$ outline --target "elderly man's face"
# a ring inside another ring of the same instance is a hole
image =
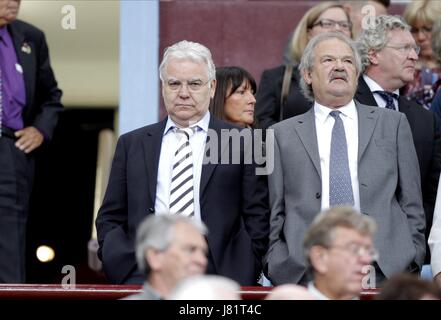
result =
[[[208,249],[206,241],[204,237],[194,226],[184,223],[179,223],[174,226],[171,244],[165,251],[156,251],[152,250],[148,254],[150,267],[155,274],[162,278],[162,281],[167,283],[171,289],[180,281],[191,276],[204,274],[207,266],[207,256]]]
[[[402,87],[409,82],[413,81],[414,77],[416,62],[418,60],[418,56],[415,50],[416,44],[414,39],[409,31],[398,29],[394,29],[389,32],[388,37],[388,41],[385,47],[379,51],[372,53],[370,57],[371,61],[374,65],[377,64],[379,68],[379,73],[383,79],[384,89],[389,91],[393,91]]]
[[[333,233],[332,242],[330,246],[326,248],[321,247],[314,250],[320,250],[320,253],[316,255],[313,264],[315,270],[315,279],[317,288],[331,298],[336,299],[351,299],[358,296],[361,290],[364,277],[368,276],[366,266],[369,266],[373,258],[373,242],[371,236],[362,234],[356,230],[342,227],[337,227]]]
[[[2,26],[11,22],[15,20],[18,14],[19,9],[21,0],[0,0],[0,26]]]
[[[208,110],[210,99],[214,96],[215,88],[215,80],[208,81],[207,67],[204,63],[187,59],[180,59],[172,58],[167,65],[164,73],[164,77],[162,87],[162,92],[166,109],[169,115],[174,122],[183,127],[187,127],[199,121],[205,114]]]
[[[314,64],[311,70],[303,70],[303,76],[306,82],[312,85],[315,100],[319,103],[327,107],[336,108],[343,106],[350,102],[354,95],[356,90],[358,77],[354,55],[350,47],[342,41],[336,38],[330,38],[317,44],[314,50]]]

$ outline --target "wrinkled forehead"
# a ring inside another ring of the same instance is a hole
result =
[[[181,58],[171,57],[166,64],[164,69],[164,73],[166,77],[172,77],[178,79],[184,76],[183,80],[192,79],[204,79],[208,78],[208,67],[205,62],[201,59],[197,59],[189,57]]]
[[[350,56],[350,57],[354,58],[354,53],[349,45],[343,41],[337,38],[330,38],[332,39],[327,39],[318,43],[314,49],[314,53],[316,57],[330,56],[337,57],[346,57]]]
[[[370,234],[364,233],[354,228],[346,227],[342,226],[338,226],[332,231],[331,236],[331,244],[339,244],[343,245],[353,243],[369,246],[373,244],[372,238]]]
[[[389,31],[387,35],[388,42],[398,43],[409,44],[415,44],[415,42],[414,38],[409,30],[405,30],[400,28],[396,28],[394,29]]]

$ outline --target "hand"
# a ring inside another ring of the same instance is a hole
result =
[[[44,138],[43,134],[37,129],[31,126],[15,132],[15,135],[18,139],[15,144],[15,146],[26,153],[29,153],[40,146],[43,142]]]

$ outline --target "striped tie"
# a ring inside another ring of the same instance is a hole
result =
[[[190,137],[193,133],[193,128],[183,128],[185,129],[174,128],[175,132],[180,138],[177,150],[176,150],[173,164],[171,185],[170,190],[170,203],[169,208],[171,213],[178,214],[190,217],[194,215],[194,204],[193,181],[193,163],[192,150],[189,141]]]

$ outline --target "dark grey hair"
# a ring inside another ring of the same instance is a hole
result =
[[[306,233],[303,245],[307,268],[310,272],[312,267],[309,257],[312,246],[321,246],[327,248],[331,246],[333,241],[336,228],[341,227],[355,230],[364,235],[372,236],[376,230],[376,222],[370,217],[358,212],[350,206],[336,206],[318,214],[313,221]]]
[[[369,52],[372,49],[376,51],[382,50],[386,45],[388,41],[388,33],[393,30],[398,29],[409,31],[410,27],[400,16],[382,15],[374,18],[372,25],[369,26],[369,28],[364,28],[358,37],[356,43],[362,59],[363,69],[370,65]]]
[[[344,35],[340,33],[334,32],[325,32],[327,33],[322,33],[315,36],[311,39],[306,47],[299,65],[300,75],[301,73],[300,82],[300,88],[305,97],[310,101],[314,101],[314,94],[312,89],[312,85],[307,84],[303,76],[303,70],[311,71],[314,65],[314,50],[317,45],[322,42],[331,39],[338,39],[347,44],[351,49],[353,53],[354,57],[357,74],[361,73],[361,59],[355,44],[351,39]]]
[[[216,75],[215,67],[210,50],[206,47],[201,44],[184,40],[170,46],[166,48],[164,52],[163,59],[159,67],[159,72],[160,78],[163,82],[165,79],[165,70],[167,65],[172,58],[179,59],[186,59],[198,62],[202,62],[207,66],[207,71],[208,81],[210,82],[215,79]]]
[[[168,213],[167,214],[151,215],[144,219],[137,230],[136,243],[136,257],[139,270],[149,275],[150,268],[146,260],[145,254],[146,250],[152,248],[159,251],[166,251],[171,244],[173,236],[173,228],[176,224],[185,223],[195,227],[203,235],[207,235],[207,229],[203,222],[191,219],[187,217]]]

